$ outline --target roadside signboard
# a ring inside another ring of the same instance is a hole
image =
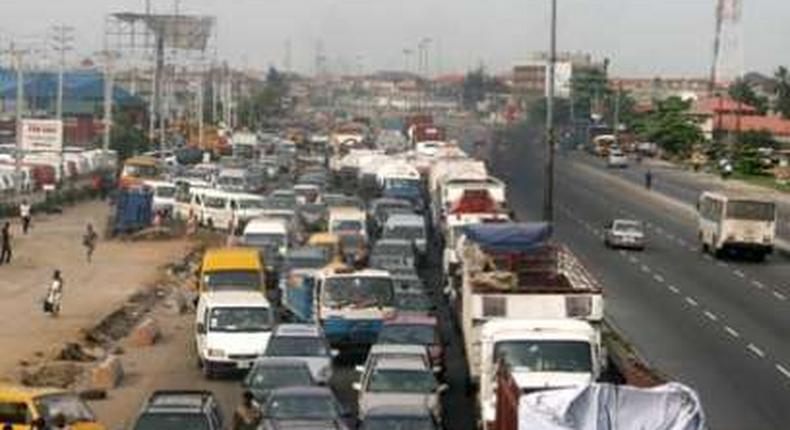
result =
[[[30,152],[42,151],[57,152],[61,151],[63,144],[63,123],[61,120],[41,119],[22,119],[20,126],[20,131],[21,147],[23,151]]]

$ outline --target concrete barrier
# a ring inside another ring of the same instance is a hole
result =
[[[149,317],[141,321],[131,332],[127,340],[127,344],[134,347],[145,347],[154,345],[158,341],[161,336],[161,331],[158,324],[154,319]]]
[[[122,382],[124,375],[124,369],[118,356],[111,355],[90,370],[90,389],[95,390],[109,390],[118,387]]]

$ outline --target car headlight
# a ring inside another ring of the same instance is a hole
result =
[[[225,352],[221,349],[217,349],[209,348],[207,351],[207,356],[212,357],[223,357],[225,356]]]

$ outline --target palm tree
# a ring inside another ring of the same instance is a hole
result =
[[[776,83],[775,96],[776,94],[775,110],[785,118],[790,118],[790,73],[785,66],[780,66],[775,73],[774,76]]]

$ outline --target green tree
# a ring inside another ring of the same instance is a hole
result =
[[[467,109],[474,110],[479,102],[486,100],[488,95],[494,93],[499,93],[504,92],[504,88],[501,82],[486,73],[484,67],[479,67],[478,69],[468,72],[462,84],[462,98],[463,106]]]
[[[790,118],[790,73],[786,67],[782,66],[777,69],[774,76],[776,83],[776,88],[775,93],[776,97],[775,110],[785,118]]]
[[[688,111],[691,106],[691,101],[685,101],[678,97],[672,97],[665,100],[659,101],[653,111],[645,116],[639,123],[638,131],[648,140],[657,144],[668,153],[677,156],[686,157],[690,155],[694,145],[703,141],[704,137],[696,121],[688,115]]]
[[[265,83],[254,91],[240,102],[239,115],[242,125],[254,129],[259,127],[270,119],[282,117],[286,112],[285,100],[288,93],[289,88],[287,77],[279,72],[276,68],[272,67],[268,71]]]
[[[113,126],[111,130],[110,144],[110,148],[118,152],[119,159],[122,160],[151,150],[151,146],[141,125],[135,122],[133,113],[127,110],[118,110],[113,115]],[[102,137],[100,136],[94,140],[94,147],[100,148],[102,144]]]
[[[745,104],[754,107],[760,115],[764,115],[768,109],[768,102],[767,98],[759,96],[749,84],[744,79],[738,79],[729,87],[728,92],[729,94],[734,100]]]

